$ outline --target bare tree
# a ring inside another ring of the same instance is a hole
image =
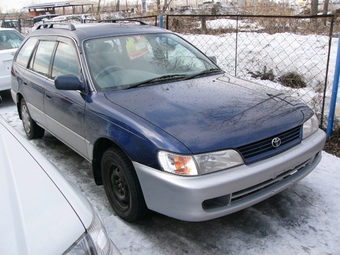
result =
[[[116,11],[119,12],[120,10],[120,0],[117,0],[116,5]]]
[[[100,3],[101,5],[101,0],[98,0],[98,3],[96,17],[98,19],[100,19],[100,6],[101,8]]]
[[[311,15],[317,15],[318,11],[318,0],[312,0],[311,3]]]
[[[136,0],[136,8],[135,9],[136,11],[139,10],[139,4],[138,0]]]
[[[165,12],[168,8],[172,1],[172,0],[169,1],[169,2],[166,0],[164,0],[163,12]]]
[[[160,0],[157,0],[157,11],[160,12],[160,7],[161,3]]]
[[[167,8],[168,5],[167,0],[164,0],[163,8],[163,12],[165,12]]]
[[[328,10],[329,0],[324,0],[323,13],[325,16],[328,12]]]

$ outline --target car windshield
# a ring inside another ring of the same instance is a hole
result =
[[[0,50],[10,49],[17,48],[19,47],[24,38],[21,34],[15,31],[7,30],[1,30],[0,33]]]
[[[95,86],[98,91],[107,91],[112,90],[127,89],[139,86],[151,85],[157,83],[184,79],[188,79],[204,75],[211,75],[212,73],[223,72],[211,60],[184,40],[174,34],[166,33],[162,34],[148,34],[108,37],[88,40],[84,42],[84,48],[89,69]]]

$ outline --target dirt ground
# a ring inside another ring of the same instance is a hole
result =
[[[338,132],[333,133],[331,137],[327,139],[324,149],[327,152],[338,157],[340,157],[340,130],[336,131]]]

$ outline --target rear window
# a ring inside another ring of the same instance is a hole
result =
[[[19,47],[24,38],[21,34],[15,31],[7,30],[2,30],[4,31],[0,31],[0,50],[10,49],[17,48]]]

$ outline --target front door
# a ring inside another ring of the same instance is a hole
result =
[[[66,39],[62,39],[58,38],[58,40],[51,70],[51,77],[46,83],[46,89],[44,103],[47,125],[50,132],[84,157],[88,157],[87,153],[85,135],[84,111],[85,109],[85,98],[81,91],[65,91],[56,89],[54,85],[54,79],[59,75],[74,74],[81,80],[81,71],[77,51],[73,41]]]

